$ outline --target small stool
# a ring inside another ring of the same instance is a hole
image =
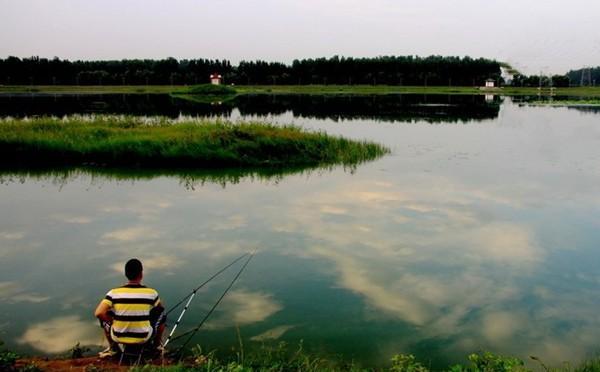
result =
[[[146,344],[118,344],[120,351],[121,349],[121,354],[119,360],[119,365],[123,365],[121,364],[125,361],[128,365],[132,365],[131,362],[134,361],[136,362],[132,366],[136,366],[140,364],[142,357],[146,347]]]

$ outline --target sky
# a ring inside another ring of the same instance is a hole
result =
[[[82,59],[163,58],[167,57],[227,59],[233,62],[257,59],[289,63],[295,59],[334,56],[370,57],[385,55],[449,55],[493,58],[511,64],[526,74],[549,73],[562,73],[575,68],[600,65],[600,31],[599,27],[600,1],[594,0],[362,0],[79,0],[0,0],[0,57],[14,56],[23,57],[33,56]]]

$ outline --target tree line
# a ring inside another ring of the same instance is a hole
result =
[[[517,72],[513,77],[511,83],[512,86],[521,87],[549,87],[590,86],[600,85],[600,66],[591,68],[589,67],[573,70],[570,71],[563,75],[558,74],[545,76],[546,75],[524,75]]]
[[[512,77],[511,85],[515,87],[567,87],[571,86],[571,79],[566,75],[558,75],[560,74],[552,75],[529,75],[517,74]]]
[[[573,84],[573,85],[586,86],[593,86],[600,85],[600,66],[596,67],[590,68],[583,68],[569,71],[567,74]]]
[[[248,85],[274,85],[339,84],[343,85],[370,84],[429,86],[481,86],[488,78],[501,82],[500,62],[483,58],[431,56],[427,57],[409,56],[386,56],[371,58],[338,57],[294,60],[291,64],[262,61],[242,61],[236,65],[227,60],[195,59],[178,60],[174,58],[156,60],[146,59],[95,61],[72,61],[56,58],[51,59],[38,57],[20,58],[11,56],[0,60],[0,84],[18,85],[188,85],[208,83],[210,74],[217,73],[222,75],[225,83]]]

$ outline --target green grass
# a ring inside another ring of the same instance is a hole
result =
[[[236,90],[230,86],[220,85],[205,84],[201,85],[193,86],[184,91],[171,93],[171,96],[176,98],[199,103],[207,103],[222,102],[234,99],[237,94]]]
[[[148,119],[131,117],[95,116],[89,117],[14,119],[0,120],[0,164],[6,167],[50,166],[125,167],[185,169],[241,167],[264,167],[268,168],[325,166],[334,164],[353,165],[379,157],[390,151],[386,148],[374,143],[356,141],[330,136],[320,132],[309,132],[293,126],[280,127],[261,123],[231,123],[219,121],[194,121],[176,122],[163,118]]]
[[[284,85],[264,86],[257,85],[253,86],[238,85],[234,88],[237,94],[363,94],[454,94],[493,94],[517,96],[522,95],[550,95],[550,89],[544,89],[540,91],[536,88],[505,87],[487,90],[476,87],[441,86],[400,86],[378,85],[312,85],[288,86]],[[0,93],[35,93],[58,94],[189,94],[193,87],[185,86],[171,86],[167,85],[155,86],[28,86],[6,86],[0,86]],[[600,97],[600,87],[574,87],[572,88],[556,88],[552,94],[564,96],[577,96]]]
[[[262,344],[246,351],[242,342],[224,356],[218,356],[216,351],[205,352],[200,346],[195,346],[186,357],[177,360],[169,359],[161,360],[157,359],[143,361],[141,366],[130,367],[131,372],[185,372],[189,371],[212,372],[286,372],[290,371],[307,372],[340,372],[344,371],[353,372],[387,371],[392,372],[431,372],[435,371],[458,372],[531,372],[535,371],[556,372],[600,372],[600,358],[596,357],[575,365],[564,362],[559,366],[549,366],[537,357],[530,357],[529,362],[510,356],[483,351],[469,355],[458,364],[432,369],[429,362],[420,360],[409,354],[397,354],[377,367],[362,365],[353,361],[306,351],[301,340],[297,347],[291,348],[285,342]],[[3,371],[37,371],[42,369],[38,366],[39,358],[20,358],[14,353],[7,350],[0,350],[0,365]],[[78,359],[77,365],[88,371],[111,370],[117,361],[99,366],[82,364],[83,359]],[[72,358],[80,358],[85,356],[73,353]],[[53,364],[64,369],[68,364]],[[92,363],[98,359],[88,358],[87,363]],[[60,358],[56,361],[64,361],[68,359]],[[46,360],[52,364],[52,360]]]
[[[526,103],[531,105],[548,106],[555,106],[559,107],[570,106],[593,106],[595,107],[600,106],[600,98],[582,98],[580,99],[563,99],[543,100],[539,100],[528,102]]]
[[[128,85],[114,86],[91,86],[51,85],[47,86],[39,85],[28,86],[8,85],[0,85],[0,93],[6,94],[29,93],[60,94],[162,94],[185,93],[189,87],[183,86],[157,85],[138,85],[132,86]]]
[[[233,87],[222,85],[204,84],[200,85],[193,86],[187,89],[186,94],[195,95],[209,95],[220,96],[235,95],[236,91]]]
[[[245,355],[239,350],[235,356],[228,358],[217,358],[214,352],[204,353],[199,349],[195,350],[192,357],[173,365],[164,366],[148,365],[132,368],[132,372],[175,372],[192,371],[213,372],[217,371],[238,372],[268,371],[277,372],[291,371],[314,372],[322,371],[337,372],[381,371],[398,372],[428,372],[433,371],[425,362],[417,360],[412,354],[396,354],[385,366],[375,367],[362,366],[352,361],[344,361],[340,359],[326,359],[314,354],[304,352],[301,344],[297,350],[291,351],[287,350],[285,343],[281,343],[277,346],[264,346],[259,349]],[[523,360],[517,358],[485,352],[470,354],[462,363],[435,370],[451,372],[530,372],[541,370],[548,372],[600,372],[600,359],[593,359],[576,366],[565,365],[558,367],[548,367],[537,358],[533,358],[531,365],[527,366]]]
[[[541,91],[536,88],[502,87],[503,88],[481,89],[477,87],[439,86],[399,86],[377,85],[317,85],[287,86],[281,85],[279,86],[237,86],[236,89],[239,94],[354,94],[367,95],[390,94],[434,94],[453,95],[492,94],[513,96],[526,95],[548,95],[551,93],[549,89],[542,89]],[[600,96],[600,87],[575,87],[571,88],[557,88],[553,90],[553,94],[557,95],[574,96]]]

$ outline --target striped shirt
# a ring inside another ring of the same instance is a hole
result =
[[[128,344],[139,344],[144,343],[149,340],[152,335],[152,326],[150,322],[150,311],[161,303],[156,289],[149,288],[139,284],[126,284],[128,285],[112,289],[108,292],[102,302],[111,307],[114,315],[111,331],[111,335],[113,340],[119,343]]]

